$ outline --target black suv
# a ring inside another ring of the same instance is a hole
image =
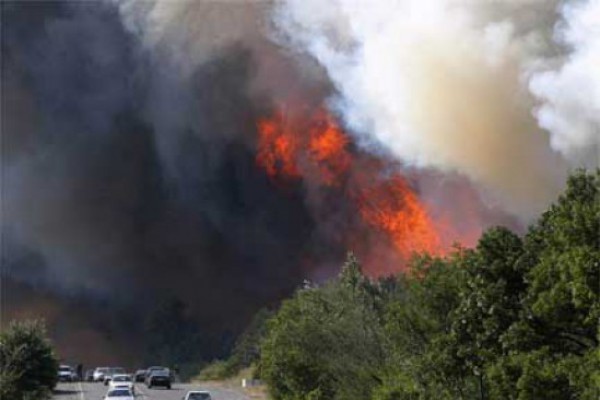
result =
[[[159,386],[166,387],[167,389],[171,389],[172,380],[169,368],[162,368],[152,367],[147,370],[146,375],[145,383],[148,388],[158,387]]]

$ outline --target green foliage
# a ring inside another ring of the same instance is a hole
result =
[[[350,255],[338,280],[319,288],[302,289],[291,299],[284,302],[279,312],[269,323],[269,334],[262,345],[261,364],[261,376],[269,385],[272,395],[276,399],[346,399],[369,398],[373,387],[382,382],[379,373],[385,364],[386,359],[380,317],[376,307],[378,288],[364,277],[355,258]]]
[[[49,398],[52,390],[57,383],[58,362],[53,349],[46,335],[44,324],[40,321],[12,321],[7,328],[0,333],[0,398],[20,400]]]
[[[428,398],[432,397],[453,399],[460,398],[472,391],[473,384],[464,378],[464,367],[455,353],[449,350],[455,347],[453,338],[449,336],[453,320],[453,311],[459,303],[459,286],[463,279],[464,272],[456,266],[463,251],[459,252],[445,260],[426,256],[415,259],[412,264],[414,273],[406,277],[398,276],[398,280],[401,288],[401,295],[389,302],[387,309],[385,329],[393,359],[391,366],[391,378],[385,383],[403,391],[396,394],[397,399]]]
[[[197,377],[200,380],[221,380],[233,377],[245,368],[253,366],[257,379],[260,372],[260,365],[255,365],[258,363],[260,355],[260,345],[267,332],[267,321],[273,316],[272,312],[266,309],[261,309],[254,317],[242,334],[238,338],[228,359],[224,360],[215,360],[202,368]]]
[[[272,312],[266,309],[261,309],[254,317],[247,327],[237,340],[233,349],[231,356],[228,361],[232,373],[237,373],[242,369],[250,366],[259,361],[260,353],[260,346],[263,339],[267,333],[267,321],[273,316]]]
[[[522,238],[504,228],[493,228],[484,233],[475,249],[459,249],[444,259],[422,255],[413,260],[410,273],[373,281],[363,275],[357,260],[350,255],[338,278],[320,287],[305,288],[286,301],[272,320],[261,348],[262,375],[270,387],[274,399],[362,399],[391,400],[414,399],[509,399],[522,400],[545,399],[597,399],[600,395],[600,354],[599,345],[600,297],[600,170],[593,173],[579,171],[569,178],[566,190]]]
[[[233,376],[236,372],[230,361],[226,360],[216,360],[203,367],[202,369],[197,377],[197,379],[204,381],[218,380],[222,380]]]

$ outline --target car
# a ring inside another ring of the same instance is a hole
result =
[[[109,372],[110,368],[106,367],[99,367],[94,370],[93,375],[93,381],[96,382],[103,382],[104,380],[104,376]]]
[[[135,400],[135,397],[132,391],[128,389],[124,388],[115,388],[117,389],[112,389],[108,391],[104,398],[104,400]]]
[[[153,367],[148,367],[145,371],[144,381],[147,386],[148,384],[148,379],[150,375],[154,372],[159,371],[165,371],[169,373],[170,375],[170,371],[169,368],[162,366],[151,366]]]
[[[127,374],[116,374],[112,376],[112,377],[109,383],[109,390],[119,388],[125,388],[130,389],[134,393],[135,391],[133,382],[131,376]]]
[[[146,374],[146,370],[137,370],[134,375],[134,381],[137,382],[144,382],[145,380]]]
[[[105,373],[103,381],[105,386],[107,386],[111,380],[113,375],[121,375],[125,374],[125,370],[123,368],[117,367],[110,367],[106,373]]]
[[[157,371],[165,371],[170,372],[169,368],[162,366],[151,366],[153,367],[148,367],[146,370],[146,376],[150,375],[152,372]]]
[[[209,392],[205,391],[196,390],[194,391],[189,391],[182,400],[212,400],[212,398]]]
[[[72,367],[67,365],[60,365],[58,371],[58,381],[63,382],[72,382],[77,380],[77,375],[76,373]]]
[[[84,375],[84,380],[88,382],[92,382],[94,380],[93,373],[94,375],[94,370],[87,370]]]
[[[155,370],[148,374],[146,378],[146,387],[150,388],[158,386],[166,387],[167,389],[171,389],[171,383],[172,385],[170,372],[167,368],[162,370]]]

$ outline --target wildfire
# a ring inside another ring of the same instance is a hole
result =
[[[431,254],[438,254],[442,252],[439,236],[430,217],[425,208],[403,178],[397,174],[386,180],[372,186],[361,189],[357,200],[362,218],[370,225],[386,233],[397,249],[405,259],[415,252],[419,253],[425,251]]]
[[[261,119],[258,123],[258,147],[256,162],[272,179],[299,180],[336,191],[351,207],[367,229],[383,234],[388,240],[400,259],[406,261],[415,253],[426,251],[432,254],[440,254],[444,252],[439,233],[426,208],[405,179],[397,173],[392,175],[384,173],[385,165],[374,157],[356,150],[351,151],[351,141],[332,116],[322,108],[307,116],[300,117],[278,111],[273,117]]]
[[[287,130],[282,113],[278,113],[274,118],[261,120],[258,122],[259,142],[260,144],[257,157],[257,163],[264,168],[269,176],[274,177],[280,174],[287,177],[295,177],[299,176],[295,159],[298,148],[298,144],[295,136],[292,131]]]

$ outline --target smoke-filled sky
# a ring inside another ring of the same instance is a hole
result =
[[[442,254],[453,240],[470,246],[482,229],[500,223],[519,229],[538,215],[560,191],[569,169],[598,166],[600,142],[600,1],[521,1],[383,0],[375,2],[298,0],[249,2],[99,0],[91,2],[2,2],[2,264],[4,289],[28,294],[4,296],[3,307],[16,316],[24,307],[45,315],[34,295],[103,303],[117,310],[139,309],[172,297],[182,300],[210,333],[237,332],[259,307],[275,304],[306,278],[319,280],[334,274],[348,249],[358,252],[372,275],[401,271],[410,251],[432,250]],[[74,326],[81,326],[87,317],[80,306]],[[67,308],[61,299],[53,309]],[[93,335],[103,335],[96,322]]]

